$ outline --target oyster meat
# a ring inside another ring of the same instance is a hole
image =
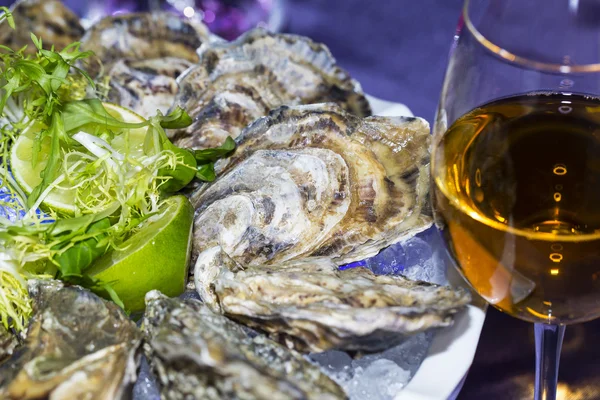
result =
[[[174,57],[186,60],[193,63],[198,61],[197,50],[203,42],[209,39],[209,31],[203,24],[183,19],[174,14],[167,12],[143,12],[139,13],[129,13],[105,17],[88,29],[82,39],[82,49],[95,51],[96,61],[92,61],[87,71],[96,76],[100,69],[98,59],[107,70],[116,62],[122,59],[135,60],[146,60],[155,58]]]
[[[11,332],[4,327],[4,325],[0,324],[0,363],[5,359],[12,355],[14,350],[18,344],[17,337]]]
[[[18,0],[10,8],[13,15],[16,29],[11,29],[6,22],[0,24],[0,43],[15,50],[27,45],[26,54],[33,54],[37,51],[30,37],[30,32],[42,39],[44,47],[48,49],[54,46],[57,50],[61,50],[72,43],[80,40],[85,32],[76,14],[67,7],[59,0]]]
[[[327,257],[313,257],[267,266],[242,266],[227,256],[220,247],[216,246],[202,253],[195,266],[195,282],[197,291],[211,309],[251,326],[269,333],[273,339],[285,342],[288,347],[303,351],[317,352],[334,349],[372,352],[382,350],[402,341],[407,336],[433,328],[449,326],[452,322],[454,315],[470,302],[470,296],[467,291],[410,280],[401,276],[387,275],[377,276],[368,269],[360,267],[341,270]]]
[[[130,109],[146,118],[155,115],[159,109],[163,114],[167,113],[172,105],[178,89],[176,79],[180,74],[193,65],[190,61],[180,58],[169,57],[144,60],[121,60],[115,63],[108,74],[110,88],[106,100]]]
[[[342,389],[299,354],[262,336],[250,337],[241,326],[221,315],[215,314],[198,300],[171,299],[154,290],[146,295],[147,306],[143,324],[146,341],[144,348],[151,367],[158,375],[163,399],[267,399],[271,400],[306,399],[334,400],[347,398]]]
[[[64,286],[63,282],[48,280],[33,280],[28,282],[30,294],[33,299],[34,312],[29,326],[25,345],[0,367],[0,399],[36,399],[40,398],[63,399],[118,399],[127,396],[127,386],[135,380],[136,374],[137,352],[143,336],[134,323],[116,304],[104,300],[86,290],[76,286]]]
[[[180,77],[180,88],[175,103],[188,111],[194,122],[190,127],[174,132],[174,143],[182,147],[202,148],[219,146],[228,136],[237,137],[241,130],[256,119],[267,114],[272,109],[284,105],[290,105],[329,102],[337,103],[346,110],[360,116],[371,115],[370,107],[357,82],[352,79],[347,72],[338,67],[330,52],[324,45],[316,43],[305,37],[287,34],[276,34],[257,28],[246,33],[233,42],[220,42],[201,46],[199,64]]]
[[[243,265],[269,264],[306,256],[328,256],[340,265],[374,256],[382,249],[431,226],[432,221],[428,207],[429,169],[429,126],[421,118],[356,117],[334,104],[311,105],[279,108],[249,126],[238,139],[238,147],[232,156],[217,163],[216,167],[219,177],[214,183],[203,186],[190,197],[196,209],[193,239],[193,257],[212,246],[221,246],[228,255]]]

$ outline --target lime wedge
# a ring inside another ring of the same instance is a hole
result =
[[[184,291],[188,273],[188,266],[191,247],[191,238],[194,209],[186,197],[181,195],[168,198],[165,202],[164,210],[157,219],[148,221],[143,227],[123,244],[122,249],[118,249],[108,253],[94,263],[86,273],[92,276],[110,284],[124,303],[127,310],[134,311],[140,311],[144,309],[144,296],[149,290],[157,289],[171,297],[179,295]]]
[[[41,183],[42,179],[40,175],[47,165],[50,148],[50,138],[46,137],[42,143],[35,168],[32,166],[33,148],[36,134],[46,127],[40,123],[32,123],[21,133],[12,147],[10,157],[11,170],[16,181],[23,191],[28,195],[32,192],[35,187]],[[76,190],[71,188],[74,182],[62,181],[59,188],[53,188],[42,202],[42,208],[58,211],[68,215],[73,215],[79,210],[75,202]],[[143,145],[147,130],[147,126],[143,128],[123,130],[112,139],[110,143],[115,150],[123,152],[126,148],[135,157],[137,152],[141,157],[143,153]],[[144,121],[142,117],[122,107],[109,103],[103,103],[107,112],[117,119],[127,122],[136,123]],[[62,165],[60,169],[69,168],[71,165]],[[74,157],[73,162],[78,161]]]

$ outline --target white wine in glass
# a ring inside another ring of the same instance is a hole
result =
[[[600,317],[600,98],[600,25],[583,15],[591,1],[493,0],[466,0],[447,72],[436,119],[432,157],[433,198],[437,225],[460,272],[477,292],[491,305],[510,315],[536,324],[537,365],[535,399],[555,399],[560,351],[565,325],[582,322]]]

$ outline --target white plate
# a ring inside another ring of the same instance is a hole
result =
[[[437,331],[427,356],[415,375],[403,390],[396,396],[396,400],[444,400],[454,397],[460,388],[473,360],[485,318],[486,305],[475,296],[473,304],[469,305],[466,311],[457,316],[453,326]],[[367,96],[375,115],[390,116],[414,116],[409,108],[403,104],[384,101],[371,96]],[[453,285],[458,285],[468,288],[467,284],[451,266],[448,270],[448,278]]]

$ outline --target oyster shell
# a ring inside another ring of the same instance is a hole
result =
[[[7,23],[0,24],[0,43],[15,50],[27,45],[26,54],[33,54],[37,51],[30,38],[30,32],[42,39],[44,47],[48,49],[54,46],[57,50],[61,50],[72,43],[81,39],[84,33],[84,29],[80,23],[76,14],[58,0],[21,0],[14,3],[10,9],[14,18],[16,29],[11,29]]]
[[[87,290],[74,286],[66,287],[60,281],[29,281],[29,290],[34,302],[34,314],[30,322],[25,345],[0,367],[0,398],[17,399],[33,399],[48,397],[55,400],[88,398],[101,399],[119,399],[125,395],[125,388],[134,381],[137,361],[136,353],[141,341],[142,335],[133,322],[114,304],[101,299]]]
[[[11,332],[4,327],[4,325],[0,324],[0,363],[5,359],[12,355],[15,348],[17,347],[18,343],[17,337]]]
[[[219,177],[214,183],[202,187],[190,197],[197,210],[193,238],[193,256],[215,245],[221,246],[227,254],[243,265],[262,265],[305,256],[329,256],[339,265],[371,257],[384,248],[429,227],[432,223],[428,208],[429,168],[429,124],[419,118],[356,117],[331,103],[303,106],[281,107],[248,127],[238,139],[238,147],[232,156],[217,163],[216,167]]]
[[[110,89],[107,96],[107,100],[130,109],[146,118],[155,115],[158,109],[165,115],[172,105],[178,89],[176,79],[180,74],[193,65],[190,61],[180,58],[167,57],[145,60],[121,60],[115,63],[108,74],[110,81]]]
[[[343,390],[300,355],[262,336],[249,337],[242,327],[223,316],[215,314],[197,300],[170,299],[155,290],[146,295],[147,306],[143,324],[146,337],[144,348],[151,366],[157,374],[162,388],[162,397],[170,399],[280,399],[314,399],[330,400],[346,398]]]
[[[410,280],[401,276],[386,275],[378,276],[363,267],[341,270],[328,258],[316,257],[290,261],[270,266],[243,267],[227,256],[220,247],[216,246],[202,253],[198,259],[195,268],[195,282],[197,291],[211,309],[248,325],[268,332],[272,338],[285,342],[288,347],[303,351],[319,352],[331,349],[336,349],[371,352],[381,350],[400,342],[407,336],[433,328],[451,326],[453,315],[469,303],[471,297],[467,291]]]
[[[107,69],[115,62],[121,59],[138,60],[146,60],[154,58],[173,57],[184,59],[193,63],[198,61],[197,50],[203,42],[209,39],[209,31],[203,24],[182,19],[176,15],[168,12],[141,12],[123,14],[105,17],[88,29],[82,39],[82,49],[94,51],[95,55]],[[90,68],[93,75],[97,74],[99,67],[96,61],[91,64]]]
[[[199,65],[191,69],[179,79],[180,88],[175,103],[188,111],[194,122],[191,126],[174,134],[174,142],[181,147],[201,148],[218,146],[229,136],[236,137],[244,127],[256,119],[267,114],[269,110],[284,105],[335,102],[359,116],[371,115],[370,107],[358,84],[343,70],[337,66],[330,52],[324,45],[316,43],[305,37],[295,35],[270,33],[257,27],[232,42],[206,45],[201,48]]]

